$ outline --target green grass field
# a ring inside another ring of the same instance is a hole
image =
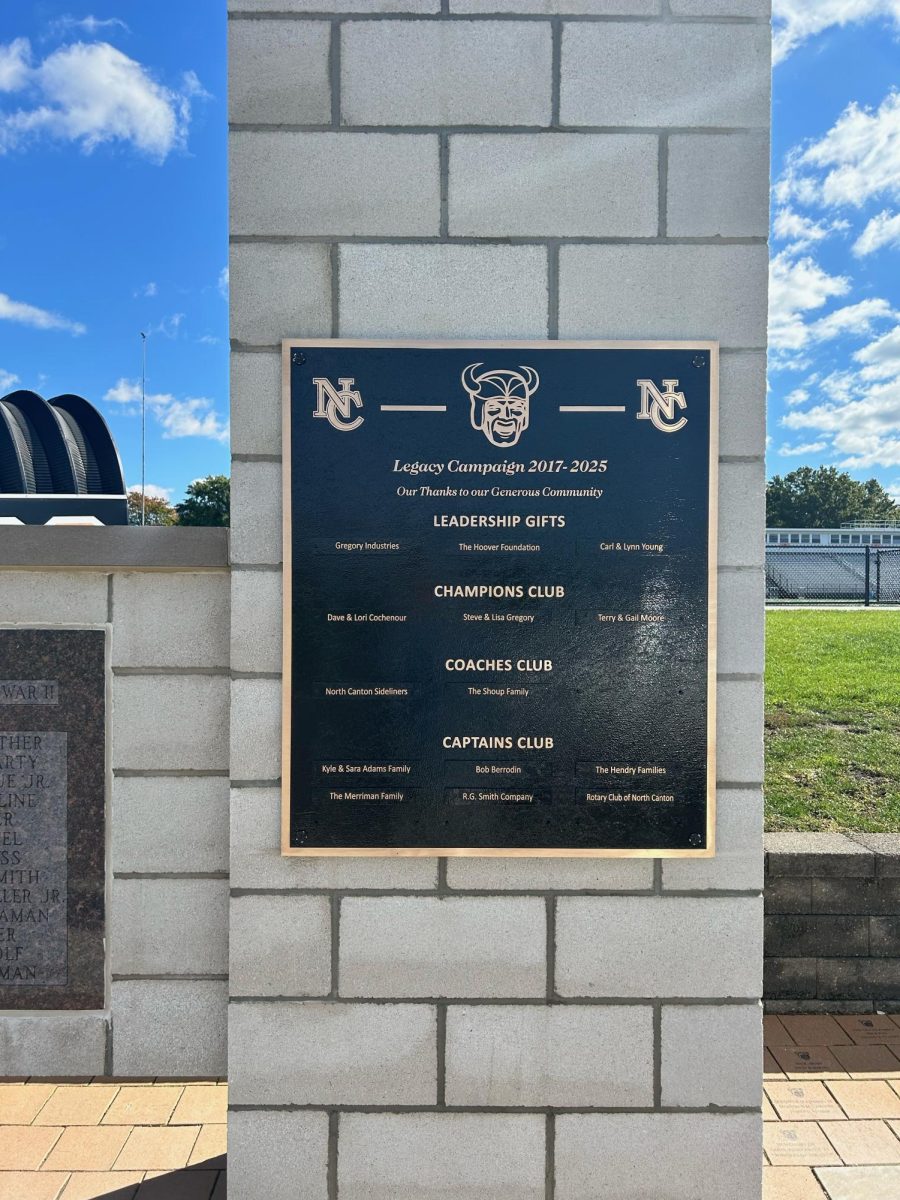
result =
[[[771,610],[767,614],[766,721],[766,827],[770,830],[848,830],[880,832],[900,830],[900,611],[857,611]]]

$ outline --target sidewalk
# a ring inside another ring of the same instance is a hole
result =
[[[83,1080],[21,1080],[0,1082],[0,1200],[179,1200],[226,1200],[225,1156],[226,1138],[227,1088],[223,1081]]]
[[[898,1200],[900,1196],[900,1017],[872,1015],[850,1016],[786,1015],[765,1017],[764,1200]]]
[[[97,1080],[21,1080],[0,1082],[0,1200],[226,1200],[225,1170],[227,1087],[223,1081],[198,1082]],[[900,1196],[900,1016],[766,1016],[765,1021],[764,1200],[898,1200]]]

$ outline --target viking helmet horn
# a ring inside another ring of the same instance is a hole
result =
[[[527,366],[520,366],[520,370],[525,381],[529,396],[536,391],[539,384],[539,376],[536,370]]]
[[[480,379],[476,376],[475,372],[483,363],[474,363],[467,366],[462,372],[461,379],[464,388],[470,395],[475,396],[480,393]]]

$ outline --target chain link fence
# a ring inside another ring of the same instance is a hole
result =
[[[862,604],[900,604],[900,547],[888,548],[875,546],[835,547],[782,547],[766,546],[766,599],[768,603],[789,602],[844,602]]]

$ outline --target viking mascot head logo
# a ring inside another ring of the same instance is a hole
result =
[[[461,377],[463,386],[470,396],[471,406],[471,423],[474,429],[481,431],[492,445],[503,447],[515,446],[529,423],[529,399],[539,386],[539,375],[533,368],[522,366],[517,369],[477,371],[483,364],[475,363],[465,367]]]

